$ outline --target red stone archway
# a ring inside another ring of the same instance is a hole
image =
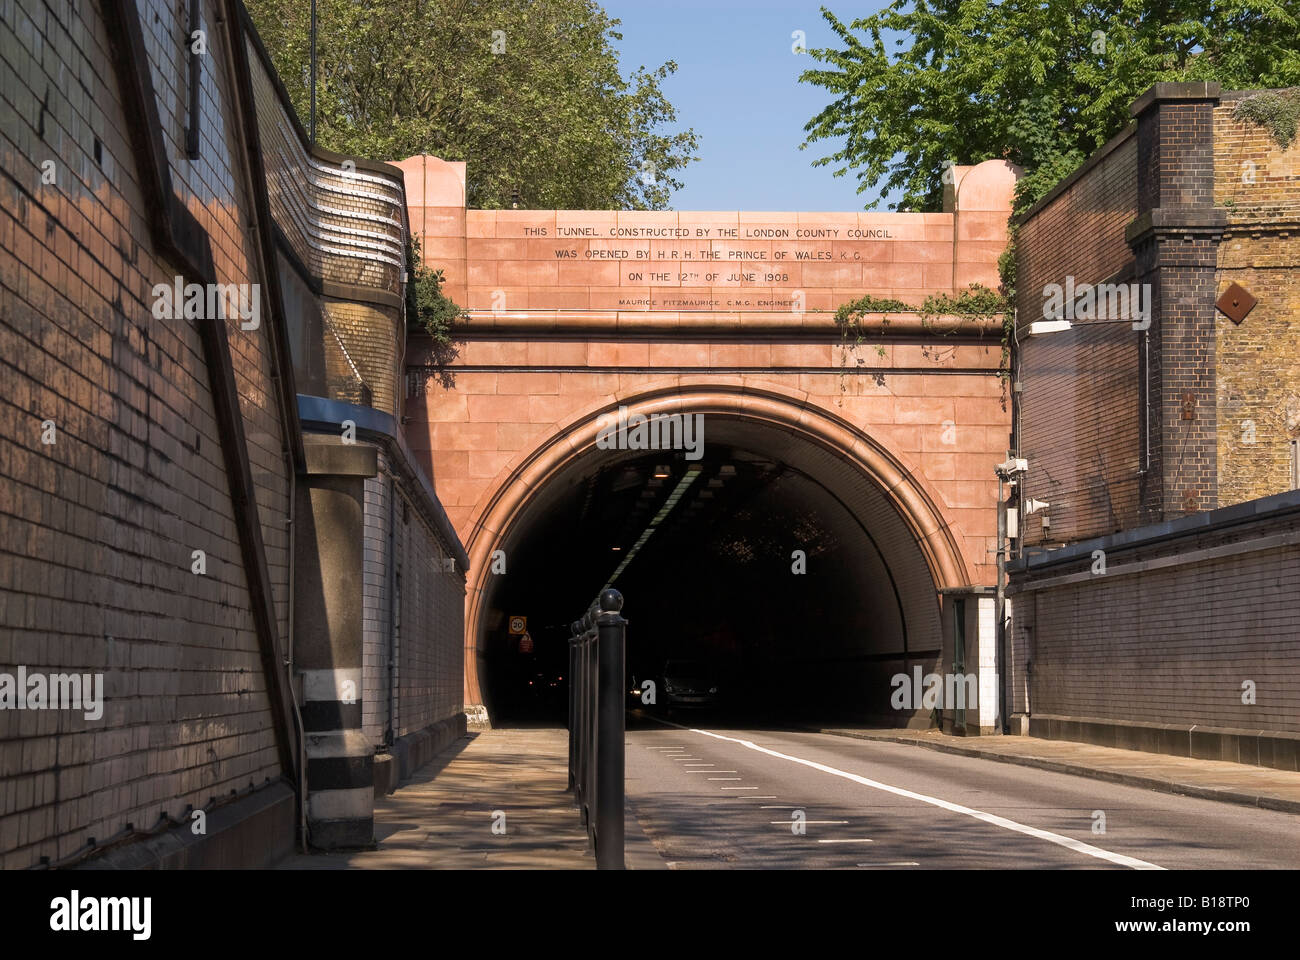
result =
[[[720,376],[696,382],[677,377],[616,393],[562,424],[541,444],[514,459],[493,480],[474,513],[465,540],[470,560],[465,616],[465,701],[468,706],[483,703],[476,656],[484,638],[484,591],[491,575],[491,556],[538,493],[595,444],[602,414],[614,412],[621,405],[638,414],[705,413],[755,421],[785,430],[832,452],[861,472],[862,482],[875,484],[884,493],[910,531],[926,563],[936,590],[970,586],[972,565],[964,555],[938,498],[923,477],[906,467],[886,446],[810,399],[806,393],[771,383],[756,385],[752,379]]]

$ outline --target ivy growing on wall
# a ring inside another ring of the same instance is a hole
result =
[[[453,335],[453,326],[458,319],[469,319],[464,310],[443,293],[444,274],[442,270],[430,268],[423,261],[419,238],[411,233],[407,240],[406,259],[407,264],[406,307],[408,332],[420,332],[428,335],[432,341],[431,360],[443,388],[453,388],[455,381],[450,365],[460,353]]]
[[[1234,119],[1251,122],[1267,129],[1276,143],[1285,151],[1295,139],[1300,118],[1300,86],[1276,90],[1267,90],[1240,100],[1234,110]]]
[[[1002,334],[999,376],[1003,383],[1003,398],[1005,403],[1007,379],[1009,375],[1011,332],[1014,316],[1009,297],[980,284],[973,284],[953,296],[945,294],[927,296],[920,305],[911,305],[899,300],[868,295],[840,306],[835,313],[835,322],[841,333],[841,392],[846,389],[849,361],[851,354],[858,366],[865,365],[866,359],[856,354],[867,341],[868,325],[878,326],[881,338],[887,333],[891,314],[909,313],[920,316],[922,330],[937,336],[951,336],[976,332],[984,334],[1000,325]],[[872,349],[882,358],[887,354],[883,342],[877,342]],[[877,385],[884,385],[884,374],[878,371],[872,374]],[[950,326],[939,321],[955,317],[958,322]],[[942,359],[938,353],[927,353],[933,359]]]

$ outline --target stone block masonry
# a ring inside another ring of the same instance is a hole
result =
[[[439,385],[426,342],[413,335],[407,357],[406,437],[472,557],[465,628],[466,705],[482,704],[476,663],[484,637],[492,551],[511,552],[511,505],[537,491],[556,452],[581,449],[583,428],[641,402],[650,413],[704,415],[706,446],[715,424],[738,418],[824,424],[843,455],[869,445],[900,472],[890,483],[917,487],[914,504],[884,506],[870,481],[844,464],[818,466],[835,472],[845,501],[873,523],[887,549],[901,553],[933,540],[953,560],[908,566],[900,559],[893,573],[911,597],[909,640],[932,661],[948,642],[935,586],[992,585],[994,578],[997,484],[992,467],[1006,458],[1012,422],[1001,377],[1000,323],[993,317],[983,326],[949,317],[931,325],[915,312],[868,317],[870,343],[846,345],[833,317],[837,308],[869,294],[919,307],[928,295],[955,295],[976,282],[996,289],[1017,169],[1003,160],[957,168],[946,212],[917,214],[839,212],[466,210],[466,164],[417,155],[395,164],[405,172],[410,221],[430,265],[444,270],[447,294],[469,310],[451,390]],[[904,529],[899,518],[923,500],[937,515]]]

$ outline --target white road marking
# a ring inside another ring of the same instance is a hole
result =
[[[734,770],[716,770],[703,769],[699,770],[687,770],[683,772],[698,773],[734,773],[739,772]]]
[[[915,800],[1016,832],[1057,844],[1073,851],[1133,869],[1164,870],[1159,865],[1103,849],[1070,837],[1022,824],[1000,816],[987,813],[969,807],[876,781],[823,764],[786,754],[760,746],[750,741],[723,735],[700,729],[683,727],[691,732],[724,741],[736,743],[754,751],[802,765],[876,789],[899,796]]]
[[[730,799],[744,800],[765,799],[776,799],[776,796],[752,796],[734,797]]]
[[[874,842],[872,839],[862,838],[856,839],[820,839],[816,842],[825,844],[836,843],[869,843]]]
[[[744,778],[738,777],[708,777],[707,780],[712,781],[739,781]]]
[[[849,821],[829,821],[807,820],[800,821],[793,819],[776,821],[770,821],[771,824],[777,824],[785,826],[789,826],[793,823],[812,824],[837,824],[844,825],[849,823]],[[822,842],[835,842],[833,841],[819,841]]]
[[[857,867],[879,867],[902,866],[920,866],[919,862],[913,861],[893,861],[891,862],[865,863],[858,863]]]
[[[720,790],[752,790],[759,789],[755,786],[747,786],[743,787],[721,787]]]

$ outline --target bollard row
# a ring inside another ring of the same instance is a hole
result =
[[[624,599],[616,589],[605,589],[580,619],[571,624],[569,671],[569,753],[568,784],[591,843],[599,869],[624,869],[624,848],[625,620],[620,614]]]

